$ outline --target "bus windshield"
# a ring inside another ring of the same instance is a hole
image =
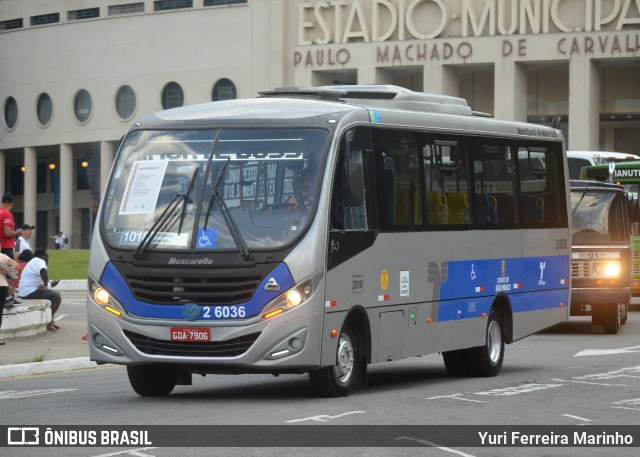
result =
[[[103,210],[102,229],[108,244],[113,247],[127,249],[154,248],[177,250],[203,249],[214,250],[247,250],[276,249],[291,242],[304,231],[313,214],[329,132],[321,129],[257,129],[232,129],[153,131],[135,131],[128,135],[118,156]]]
[[[572,219],[573,223],[572,240],[574,244],[604,244],[613,242],[628,241],[629,234],[622,227],[622,216],[619,212],[618,206],[614,205],[615,194],[611,192],[599,192],[585,188],[571,191],[571,202],[573,214]]]

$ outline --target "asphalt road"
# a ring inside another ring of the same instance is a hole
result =
[[[465,425],[497,425],[608,426],[640,425],[640,313],[636,307],[618,335],[606,335],[586,318],[575,318],[550,330],[507,346],[502,374],[494,378],[449,378],[438,354],[373,366],[369,370],[369,388],[340,399],[316,398],[305,375],[255,375],[194,377],[193,386],[179,386],[166,398],[140,398],[130,388],[124,367],[111,367],[0,381],[0,409],[3,424],[19,426],[42,425],[128,425],[146,427],[153,425],[237,425],[239,430],[245,425],[329,425],[351,430],[350,425],[446,425],[452,429]],[[117,448],[6,448],[0,450],[2,456],[84,456],[129,455],[143,456],[250,455],[268,456],[299,455],[364,455],[498,456],[637,456],[640,448],[582,448],[444,447],[434,440],[429,442],[408,435],[405,440],[414,440],[416,447],[404,448],[186,448],[143,446]]]

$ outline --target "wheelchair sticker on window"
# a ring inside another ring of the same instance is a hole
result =
[[[211,249],[215,248],[218,231],[216,228],[208,228],[205,230],[199,227],[197,234],[196,247],[204,249]]]

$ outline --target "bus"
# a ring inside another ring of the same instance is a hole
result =
[[[121,141],[100,206],[90,252],[88,298],[90,356],[95,362],[126,365],[131,388],[141,396],[166,396],[178,385],[191,385],[193,374],[308,374],[312,386],[320,396],[337,397],[366,386],[368,365],[441,352],[447,372],[454,376],[496,376],[502,368],[505,345],[568,319],[570,290],[569,191],[564,143],[561,131],[538,125],[499,121],[471,110],[462,98],[413,92],[393,85],[286,87],[262,92],[257,97],[202,104],[159,112],[137,121]]]
[[[569,170],[569,178],[573,180],[579,180],[581,169],[586,166],[606,164],[611,162],[634,161],[640,160],[640,156],[619,152],[595,151],[567,151],[567,155]]]
[[[626,189],[628,197],[632,206],[631,214],[632,230],[631,236],[632,252],[632,278],[631,289],[632,297],[640,297],[640,231],[638,225],[640,217],[639,202],[638,203],[640,182],[640,161],[623,162],[613,163],[583,167],[581,171],[580,179],[612,183],[621,185]]]
[[[600,182],[572,180],[570,184],[572,212],[572,259],[571,263],[572,285],[570,315],[583,316],[591,316],[592,324],[601,325],[605,333],[613,334],[618,333],[621,325],[626,323],[631,297],[631,204],[623,187],[613,184]]]

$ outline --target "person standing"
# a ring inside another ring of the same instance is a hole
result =
[[[68,244],[68,239],[61,230],[56,233],[57,234],[50,237],[54,239],[54,245],[56,249],[61,249],[64,245]]]
[[[1,252],[9,257],[13,260],[16,238],[22,234],[23,230],[21,229],[16,230],[14,218],[11,212],[15,202],[12,193],[5,193],[2,198],[0,209],[0,220],[2,224],[2,230],[0,230],[0,244]],[[8,297],[5,304],[9,306],[21,303],[14,296],[15,289],[9,286]]]
[[[15,268],[19,265],[13,259],[4,254],[0,253],[0,264],[3,268],[0,268],[0,326],[1,328],[3,314],[5,306],[5,300],[7,296],[8,292],[9,286],[6,275],[14,276],[12,272],[16,272]],[[0,340],[0,347],[6,343],[2,340]]]
[[[56,291],[50,290],[60,282],[56,280],[49,281],[47,265],[49,256],[46,248],[40,248],[35,249],[33,258],[27,263],[22,272],[19,283],[19,289],[23,298],[30,299],[43,299],[51,301],[52,320],[47,326],[47,330],[54,331],[59,328],[54,320],[54,316],[61,303],[61,295]]]
[[[15,244],[14,255],[14,260],[16,260],[23,251],[28,250],[32,250],[29,241],[32,235],[32,232],[35,227],[28,224],[21,225],[22,233],[17,239]]]

